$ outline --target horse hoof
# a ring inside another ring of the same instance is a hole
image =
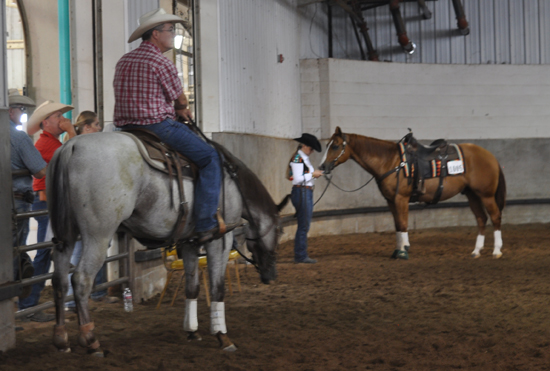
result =
[[[493,258],[496,259],[497,259],[501,258],[503,254],[501,253],[496,253],[498,254],[493,254]]]
[[[227,335],[228,334],[223,334],[219,331],[216,335],[216,336],[220,344],[220,348],[224,351],[230,352],[234,352],[238,349],[237,348],[232,342]]]
[[[223,348],[223,351],[229,352],[233,352],[237,351],[237,347],[233,344],[231,344],[231,345],[225,348]]]
[[[94,357],[100,358],[104,358],[105,357],[104,352],[98,349],[90,353],[89,354]]]
[[[190,342],[193,341],[201,341],[202,339],[202,337],[197,333],[199,332],[188,332],[187,340]]]
[[[58,352],[63,353],[71,353],[71,349],[69,346],[68,348],[60,349],[58,349]]]
[[[481,257],[481,254],[477,253],[477,254],[475,253],[473,253],[471,254],[472,258],[476,259]]]

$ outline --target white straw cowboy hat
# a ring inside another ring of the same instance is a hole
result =
[[[144,33],[153,28],[159,25],[166,23],[184,23],[183,19],[177,16],[171,14],[167,14],[163,8],[159,8],[149,12],[141,16],[138,22],[139,26],[132,34],[127,42],[130,43],[136,40],[141,37]]]
[[[27,134],[32,135],[40,130],[40,125],[44,119],[45,119],[55,112],[60,111],[62,114],[75,108],[72,106],[54,102],[50,100],[43,102],[33,113],[32,116],[28,119],[27,126]]]
[[[30,98],[29,97],[20,95],[18,90],[16,89],[9,89],[9,105],[10,107],[14,106],[35,107],[36,107],[36,105],[34,101]]]

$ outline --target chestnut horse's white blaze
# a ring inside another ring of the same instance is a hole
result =
[[[59,240],[54,255],[55,271],[53,277],[57,323],[54,332],[54,343],[61,352],[70,350],[64,318],[64,299],[68,286],[69,262],[77,236],[81,235],[83,246],[82,256],[72,277],[80,331],[79,343],[91,353],[102,355],[88,308],[88,298],[92,289],[93,279],[104,262],[109,242],[117,231],[125,231],[141,241],[164,243],[171,235],[178,218],[179,193],[170,194],[171,187],[168,175],[151,168],[143,159],[134,141],[128,136],[118,133],[97,133],[73,138],[57,151],[49,165],[47,178],[48,204],[54,235]],[[267,283],[276,278],[275,261],[279,227],[279,212],[288,198],[277,206],[261,182],[244,164],[219,145],[215,145],[226,160],[236,169],[237,178],[232,178],[224,171],[223,193],[219,200],[226,224],[236,224],[243,218],[250,222],[246,234],[248,247],[258,268],[262,282]],[[224,280],[227,263],[233,240],[232,232],[205,245],[210,279],[210,291],[212,299],[210,332],[217,335],[223,350],[236,350],[226,333],[224,298]],[[198,277],[198,246],[181,242],[181,251],[184,262],[186,281],[186,307],[183,325],[190,339],[198,339],[197,299],[200,287]],[[183,187],[189,211],[193,209],[194,183],[185,177]],[[176,239],[184,241],[193,235],[193,214],[188,213],[184,229]],[[172,189],[178,189],[174,179]]]
[[[403,171],[399,168],[401,161],[398,143],[352,134],[344,134],[338,126],[327,147],[320,167],[327,175],[337,166],[351,158],[376,178],[380,190],[386,199],[394,219],[396,231],[396,249],[392,257],[407,259],[410,245],[407,231],[408,223],[409,202],[414,186],[408,183]],[[459,145],[464,155],[466,173],[446,177],[443,183],[444,187],[440,200],[446,200],[461,192],[467,196],[470,207],[476,218],[478,229],[478,234],[472,256],[477,259],[484,246],[487,215],[488,213],[494,227],[494,245],[493,256],[499,259],[502,255],[501,217],[506,198],[506,186],[503,172],[496,158],[488,151],[476,145],[467,143]],[[425,179],[426,192],[418,199],[422,202],[429,202],[433,200],[439,186],[439,178]],[[389,172],[397,169],[395,175],[383,176]]]

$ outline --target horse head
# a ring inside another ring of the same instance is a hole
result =
[[[349,158],[351,154],[348,144],[346,134],[342,133],[341,129],[337,126],[335,132],[331,137],[327,147],[326,151],[321,162],[320,169],[324,170],[325,174],[329,174],[335,167],[342,163],[346,162]]]

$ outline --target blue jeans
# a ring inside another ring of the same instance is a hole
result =
[[[26,245],[26,243],[29,231],[29,219],[25,219],[21,220],[17,220],[17,229],[12,231],[13,246],[21,246]],[[19,272],[20,272],[19,268],[24,266],[25,263],[32,264],[32,260],[26,252],[21,252],[18,256],[14,257],[13,262],[14,276],[14,280],[18,280]],[[29,212],[31,209],[31,204],[26,202],[22,200],[15,199],[15,212],[20,213]]]
[[[167,119],[159,123],[145,126],[131,125],[124,126],[127,128],[143,128],[151,131],[157,135],[161,140],[172,148],[188,158],[199,167],[199,175],[195,187],[194,212],[195,226],[196,232],[201,232],[209,230],[217,226],[217,221],[216,214],[218,206],[221,186],[221,173],[220,160],[217,151],[198,136],[185,125],[177,122],[171,119]]]
[[[74,249],[70,261],[73,266],[76,266],[80,260],[82,253],[82,241],[76,241]],[[97,274],[94,281],[94,286],[101,284],[106,282],[106,265],[104,264],[100,269]],[[95,300],[107,295],[106,289],[101,291],[91,293],[91,298]],[[69,286],[67,296],[73,295],[74,291],[73,290],[71,281],[72,273],[69,276]],[[72,308],[76,306],[75,301],[68,301],[65,305]]]
[[[49,272],[51,261],[51,249],[39,249],[36,254],[33,263],[35,276],[46,274]],[[31,294],[26,298],[19,301],[19,308],[20,310],[34,306],[38,304],[41,292],[45,285],[45,281],[33,285]],[[45,216],[35,217],[38,223],[37,242],[44,242],[48,224],[49,216]],[[32,206],[32,211],[42,210],[47,208],[47,204],[46,201],[40,201],[36,199]]]
[[[294,247],[295,257],[295,261],[298,262],[302,261],[308,257],[307,250],[307,235],[309,231],[313,212],[313,190],[299,187],[292,187],[291,200],[296,210],[297,224]]]

